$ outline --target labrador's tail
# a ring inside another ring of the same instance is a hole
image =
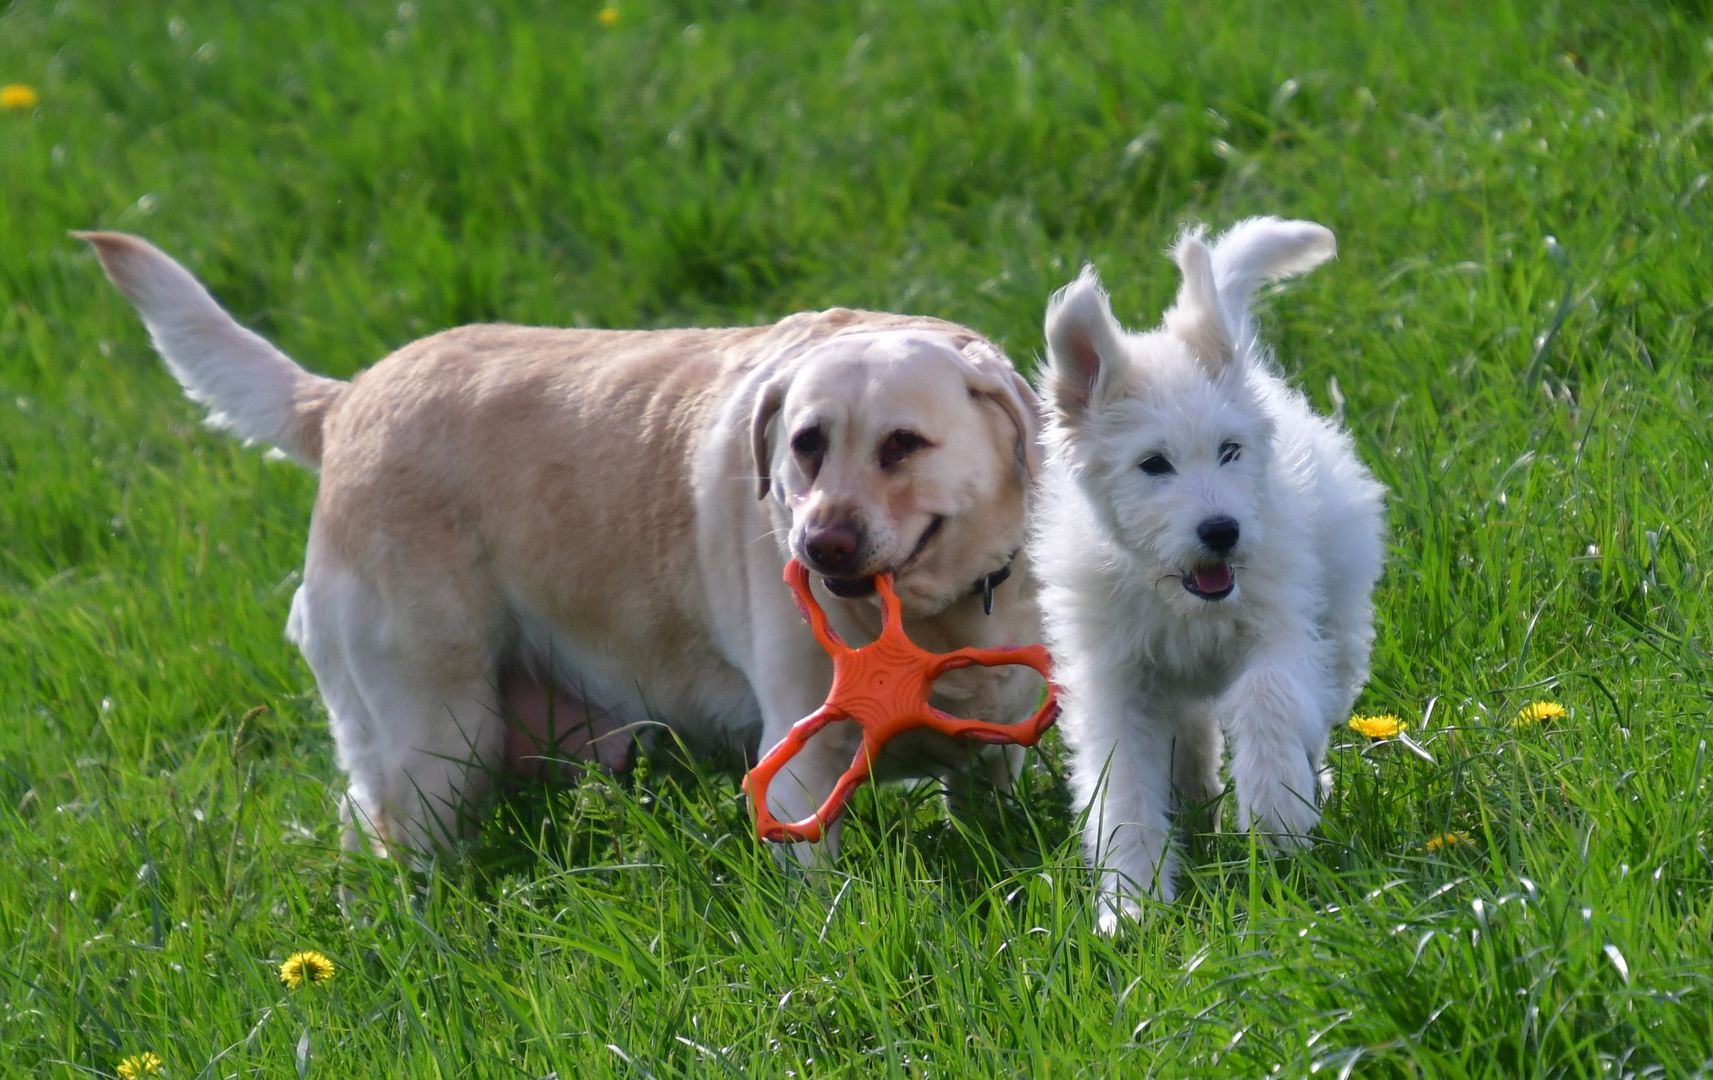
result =
[[[191,399],[208,407],[208,424],[231,431],[247,442],[269,443],[306,467],[318,467],[322,452],[322,425],[327,412],[350,384],[309,373],[260,336],[238,324],[185,268],[140,237],[114,232],[81,232],[73,234],[92,244],[109,279],[139,311],[162,358]]]

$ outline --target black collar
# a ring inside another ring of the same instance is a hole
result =
[[[1013,563],[1020,549],[1014,549],[1007,561],[1001,568],[976,580],[969,594],[982,596],[984,615],[992,615],[994,590],[1011,576]]]

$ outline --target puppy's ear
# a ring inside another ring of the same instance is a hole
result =
[[[1229,315],[1244,316],[1260,283],[1304,274],[1337,254],[1337,242],[1332,231],[1314,221],[1286,220],[1268,216],[1247,219],[1238,223],[1220,237],[1212,251],[1213,274],[1221,299]]]
[[[1129,367],[1121,328],[1111,313],[1109,298],[1092,266],[1086,266],[1078,279],[1055,294],[1049,302],[1045,323],[1048,362],[1042,387],[1052,408],[1066,424],[1077,426],[1091,407],[1106,401],[1114,387],[1122,384]]]
[[[766,499],[770,489],[772,457],[769,446],[768,431],[781,407],[790,381],[783,377],[776,377],[763,385],[757,396],[751,419],[751,437],[753,460],[757,478],[757,500]]]
[[[1234,358],[1234,344],[1216,286],[1211,253],[1203,238],[1203,230],[1198,227],[1182,235],[1171,252],[1183,275],[1183,282],[1173,307],[1163,316],[1166,330],[1183,343],[1212,376],[1217,376]]]
[[[1019,461],[1028,480],[1033,481],[1041,468],[1040,429],[1040,402],[1028,383],[991,342],[979,338],[965,345],[961,352],[974,371],[967,377],[971,391],[993,400],[1009,417],[1016,431]]]
[[[1212,374],[1216,375],[1239,356],[1249,356],[1255,347],[1249,309],[1260,284],[1304,273],[1336,255],[1336,239],[1330,230],[1313,222],[1257,217],[1237,223],[1209,249],[1200,226],[1185,233],[1172,252],[1185,277],[1177,302],[1165,319],[1167,330],[1184,342]]]

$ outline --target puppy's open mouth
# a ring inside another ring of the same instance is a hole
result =
[[[1192,594],[1209,601],[1217,601],[1223,599],[1233,591],[1235,584],[1234,574],[1230,564],[1223,562],[1210,566],[1198,567],[1183,576],[1184,588]]]
[[[827,590],[837,597],[848,599],[856,599],[873,595],[876,591],[873,576],[854,578],[839,578],[824,575],[822,581]],[[944,524],[944,518],[937,515],[923,532],[911,553],[893,572],[900,573],[913,564]]]

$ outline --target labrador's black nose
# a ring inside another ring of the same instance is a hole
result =
[[[840,522],[822,526],[810,526],[804,540],[804,552],[813,569],[825,575],[842,578],[852,576],[856,568],[856,555],[859,544],[858,531],[852,522]]]
[[[1198,537],[1207,548],[1216,554],[1223,555],[1230,551],[1238,542],[1240,533],[1238,521],[1228,516],[1218,516],[1203,521],[1197,528]]]

